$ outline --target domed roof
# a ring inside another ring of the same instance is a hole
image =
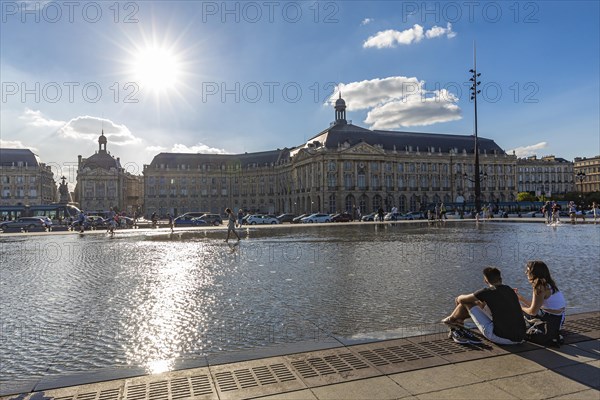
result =
[[[107,143],[107,139],[104,135],[103,129],[102,132],[100,136],[99,135],[98,143],[101,144],[105,144]]]
[[[341,97],[341,93],[340,96],[336,101],[335,106],[338,107],[342,106],[344,107],[346,106],[345,102]]]
[[[82,161],[81,169],[88,168],[94,169],[98,168],[102,168],[108,170],[111,168],[121,168],[120,164],[117,159],[112,156],[106,152],[99,152]]]

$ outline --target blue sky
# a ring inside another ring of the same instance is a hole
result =
[[[360,1],[252,2],[148,1],[138,2],[2,2],[0,76],[2,83],[0,146],[30,148],[74,183],[73,167],[79,154],[89,156],[98,148],[97,138],[102,128],[108,138],[108,148],[131,172],[138,173],[160,151],[241,153],[296,146],[327,127],[335,115],[328,101],[339,87],[348,105],[347,116],[356,125],[378,129],[465,134],[473,134],[473,109],[467,85],[476,41],[478,72],[482,72],[478,130],[481,136],[493,139],[506,151],[516,149],[519,155],[554,155],[568,159],[600,155],[600,84],[599,3],[595,1],[483,2]]]

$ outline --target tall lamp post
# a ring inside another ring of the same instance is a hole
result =
[[[476,64],[476,54],[475,43],[474,46],[474,67],[468,71],[473,75],[470,79],[472,83],[470,89],[471,94],[470,99],[474,101],[474,136],[475,140],[474,144],[475,162],[474,180],[475,186],[475,203],[476,213],[479,213],[481,206],[481,187],[479,163],[478,133],[477,112],[477,94],[482,92],[476,88],[482,83],[477,80],[482,73],[477,73]]]
[[[580,171],[576,174],[576,178],[579,182],[580,186],[579,190],[580,194],[579,193],[580,201],[580,206],[583,206],[582,201],[583,203],[583,182],[586,176],[586,173],[582,171]]]

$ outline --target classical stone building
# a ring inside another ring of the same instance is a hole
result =
[[[545,156],[539,159],[535,155],[517,160],[518,178],[518,192],[534,192],[536,196],[545,196],[549,197],[555,194],[565,194],[574,190],[574,184],[573,163],[562,158],[558,158],[553,155]]]
[[[79,203],[80,209],[87,211],[106,211],[114,208],[131,213],[139,208],[143,197],[141,184],[142,178],[132,175],[124,170],[121,165],[119,157],[115,158],[106,150],[107,140],[103,131],[98,140],[99,148],[97,152],[88,158],[83,158],[80,154],[78,158],[77,181],[75,192],[75,201]]]
[[[596,192],[600,192],[600,156],[588,158],[582,157],[584,158],[577,157],[574,161],[574,172],[576,187],[576,191],[585,193]]]
[[[222,212],[225,207],[240,208],[253,212],[276,213],[334,212],[359,207],[362,213],[371,212],[381,207],[389,211],[394,205],[401,211],[418,210],[440,201],[470,207],[474,201],[474,136],[370,130],[346,122],[345,103],[340,97],[335,104],[335,122],[300,146],[263,152],[232,155],[161,153],[148,165],[144,166],[145,214],[156,211],[163,216],[168,212],[178,214],[190,211]],[[516,169],[516,156],[506,154],[492,139],[479,138],[482,202],[498,202],[515,201],[517,192]]]
[[[53,174],[50,167],[39,160],[38,156],[28,149],[0,149],[0,182],[1,186],[0,199],[0,205],[38,205],[51,203],[57,201],[57,189]]]

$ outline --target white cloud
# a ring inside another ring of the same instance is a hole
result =
[[[539,142],[539,143],[531,145],[518,147],[514,149],[506,151],[510,154],[514,151],[515,155],[520,158],[522,158],[527,157],[532,155],[536,155],[537,151],[543,149],[547,148],[547,142]]]
[[[172,147],[171,152],[178,153],[192,153],[215,154],[228,154],[228,152],[223,149],[213,148],[201,143],[199,143],[193,146],[189,146],[182,144],[176,144]]]
[[[28,126],[38,127],[42,127],[57,128],[62,126],[66,123],[63,121],[59,121],[46,118],[39,110],[32,110],[28,108],[23,112],[25,113],[18,118],[25,121]]]
[[[154,153],[158,153],[167,151],[167,148],[162,146],[147,146],[145,149],[146,151]]]
[[[420,42],[424,37],[430,39],[446,35],[448,38],[452,38],[456,36],[456,33],[452,31],[452,26],[449,22],[446,28],[435,26],[424,32],[424,28],[418,24],[413,25],[413,27],[402,31],[392,30],[392,29],[381,31],[367,39],[363,44],[363,48],[369,48],[373,47],[378,48],[392,48],[398,45],[407,45]]]
[[[445,35],[449,38],[452,38],[456,36],[456,33],[452,31],[452,27],[451,23],[447,23],[447,27],[445,28],[435,26],[425,32],[425,36],[429,39],[434,38]]]
[[[348,111],[356,110],[369,109],[365,123],[369,124],[372,129],[391,129],[400,127],[423,126],[461,119],[461,111],[457,104],[459,99],[453,94],[444,89],[440,90],[426,90],[425,81],[420,81],[415,77],[396,76],[380,79],[375,79],[341,84],[328,101],[329,105],[334,105],[340,91],[346,102]]]
[[[64,138],[96,142],[102,131],[107,138],[109,145],[113,145],[120,146],[138,143],[142,140],[134,136],[128,128],[124,125],[119,125],[108,119],[89,116],[79,116],[67,122],[63,127],[58,130],[59,135]]]
[[[423,27],[417,24],[412,27],[403,31],[390,30],[380,31],[375,35],[368,38],[363,44],[364,48],[376,47],[377,48],[389,48],[394,47],[398,44],[408,45],[412,43],[421,41],[423,38]]]
[[[0,148],[4,148],[23,149],[29,149],[36,154],[38,150],[35,147],[29,146],[24,145],[21,141],[15,140],[6,140],[0,139]]]
[[[372,18],[365,18],[365,19],[361,21],[361,25],[363,26],[368,24],[374,21],[373,20]]]

